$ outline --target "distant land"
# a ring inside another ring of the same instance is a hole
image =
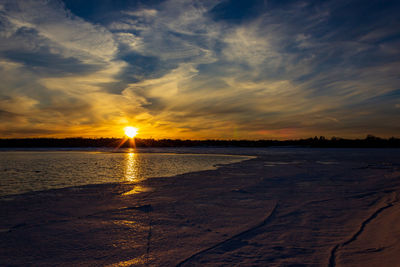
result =
[[[322,136],[313,138],[279,141],[281,140],[191,140],[169,139],[150,139],[134,138],[135,147],[192,147],[196,146],[205,147],[260,147],[283,146],[340,148],[400,148],[400,138],[392,137],[387,139],[378,137],[369,134],[365,139],[347,139],[336,137],[328,139]],[[127,141],[123,138],[85,138],[78,137],[74,138],[35,138],[13,139],[0,139],[0,148],[14,148],[65,147],[65,148],[72,147],[122,147],[126,148],[131,146],[131,142]]]

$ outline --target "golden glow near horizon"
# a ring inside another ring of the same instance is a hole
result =
[[[129,137],[129,138],[133,138],[137,135],[138,131],[138,129],[134,127],[130,126],[128,126],[124,128],[125,135]]]

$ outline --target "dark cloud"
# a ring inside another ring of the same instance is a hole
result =
[[[61,76],[78,74],[82,75],[94,72],[104,67],[104,65],[96,64],[88,64],[77,58],[71,57],[66,57],[60,54],[52,53],[49,40],[40,35],[36,29],[27,27],[21,27],[10,36],[6,38],[0,38],[3,41],[3,45],[0,45],[0,57],[1,57],[10,61],[20,63],[29,71],[31,71],[41,76]]]
[[[137,82],[147,79],[151,79],[158,78],[166,74],[172,69],[176,68],[177,66],[176,64],[169,62],[163,62],[160,58],[153,56],[146,56],[138,53],[132,52],[123,55],[118,58],[124,60],[128,65],[123,71],[119,78],[128,82],[128,83]]]
[[[49,76],[59,76],[72,75],[76,74],[83,75],[98,71],[102,66],[91,64],[86,64],[78,59],[71,57],[66,58],[58,54],[49,53],[48,49],[41,49],[38,51],[31,52],[27,51],[5,51],[0,55],[4,58],[15,62],[22,63],[27,69],[40,75]]]
[[[43,136],[52,135],[63,134],[65,133],[65,129],[53,129],[45,128],[47,129],[30,127],[29,132],[26,131],[28,130],[24,127],[13,127],[11,126],[6,129],[2,129],[0,128],[2,132],[5,136],[15,137],[17,138],[22,136],[27,137]]]
[[[4,120],[2,121],[13,120],[21,116],[21,115],[11,112],[3,110],[0,109],[0,119]]]
[[[118,56],[118,60],[123,60],[126,64],[117,75],[115,75],[116,82],[104,84],[100,84],[106,91],[115,94],[119,94],[127,88],[131,83],[135,83],[149,79],[155,79],[161,77],[166,74],[172,69],[176,68],[178,66],[173,62],[167,62],[163,61],[159,58],[154,56],[146,56],[135,52],[127,51],[129,52],[122,53]]]

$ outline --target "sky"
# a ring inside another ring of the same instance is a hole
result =
[[[168,0],[164,1],[78,0],[0,0],[0,138],[51,137],[121,137],[125,126],[137,126],[140,138],[225,139],[282,139],[304,138],[322,135],[326,137],[364,138],[368,134],[384,137],[400,137],[400,1],[368,0],[353,1],[345,0],[320,1],[250,0],[206,0],[202,1]]]

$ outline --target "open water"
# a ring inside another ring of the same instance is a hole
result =
[[[250,158],[245,156],[235,155],[207,154],[194,154],[190,153],[180,154],[170,152],[166,153],[155,152],[151,153],[144,153],[131,150],[127,150],[120,153],[113,153],[109,151],[60,151],[55,150],[49,151],[0,151],[0,196],[65,187],[93,184],[123,182],[135,182],[152,177],[166,177],[191,172],[214,169],[219,165],[234,163]]]

